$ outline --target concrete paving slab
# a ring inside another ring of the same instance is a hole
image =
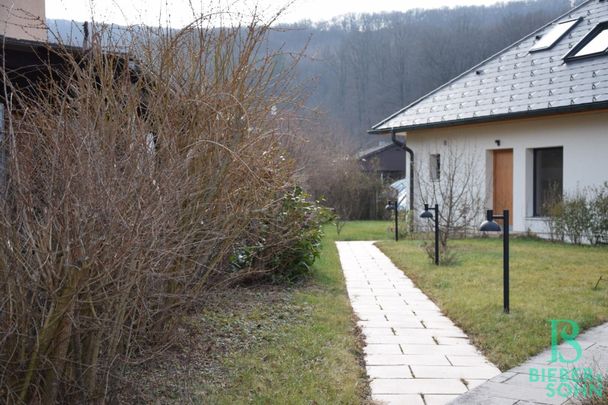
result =
[[[367,354],[403,354],[402,350],[398,344],[369,344],[365,346],[364,351]]]
[[[484,381],[495,376],[500,372],[495,366],[488,365],[469,367],[454,367],[432,366],[426,366],[412,365],[410,368],[414,376],[418,378],[435,378],[470,379],[484,379]]]
[[[408,378],[413,378],[411,371],[409,366],[367,366],[366,369],[368,375],[371,379],[382,378],[384,379],[397,378],[403,379]]]
[[[372,398],[378,405],[425,405],[421,395],[373,395]]]
[[[452,346],[434,344],[434,345],[401,344],[401,347],[403,354],[426,354],[430,353],[435,354],[440,354],[444,355],[448,354],[455,355],[467,355],[476,356],[480,355],[476,348],[471,345],[450,345]]]
[[[454,395],[425,395],[424,398],[426,405],[444,405],[458,397]]]
[[[437,379],[377,379],[370,382],[373,393],[382,394],[450,394],[455,395],[467,392],[466,386],[459,379],[447,380],[441,380],[439,385]]]

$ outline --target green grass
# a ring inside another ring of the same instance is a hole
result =
[[[360,363],[362,354],[335,244],[335,240],[387,240],[387,222],[365,222],[348,222],[338,238],[335,225],[326,225],[322,255],[316,263],[313,278],[306,287],[294,289],[287,304],[283,303],[266,309],[274,314],[286,311],[286,307],[293,307],[286,316],[290,318],[277,326],[276,322],[266,325],[263,340],[247,350],[234,351],[223,358],[221,367],[226,374],[222,379],[222,383],[206,383],[201,386],[206,402],[221,404],[248,403],[275,403],[298,404],[302,403],[353,404],[367,402],[368,386],[364,370]],[[256,311],[249,311],[244,322],[249,322]],[[267,318],[267,313],[260,318]]]
[[[343,241],[374,240],[376,241],[389,240],[394,236],[392,229],[393,223],[390,221],[350,221],[345,224],[338,237],[335,225],[326,225],[325,230],[327,240],[333,242],[337,240]]]
[[[512,239],[511,244],[511,315],[505,315],[502,311],[502,241],[497,239],[452,240],[451,245],[456,250],[458,258],[455,265],[447,267],[437,267],[433,265],[417,241],[381,242],[379,246],[441,309],[470,336],[474,342],[502,371],[515,366],[549,346],[551,341],[550,319],[569,319],[578,322],[582,330],[608,321],[608,282],[602,282],[597,290],[592,290],[601,275],[608,280],[608,247],[573,246],[531,239]]]

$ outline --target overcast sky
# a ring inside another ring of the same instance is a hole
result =
[[[266,18],[287,4],[288,0],[155,0],[46,0],[46,8],[47,18],[86,21],[94,20],[125,25],[143,23],[150,25],[170,25],[174,27],[180,27],[193,20],[193,8],[196,14],[223,11],[229,11],[234,14],[250,15],[258,3]],[[488,5],[500,2],[496,0],[296,0],[281,17],[280,22],[292,22],[308,19],[315,21],[329,20],[335,16],[352,13],[391,11],[404,11],[415,8],[427,8],[450,7],[461,5]]]

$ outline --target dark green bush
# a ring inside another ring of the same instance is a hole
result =
[[[282,197],[278,211],[272,216],[267,216],[267,221],[254,223],[255,231],[250,233],[258,238],[254,241],[248,241],[235,250],[230,259],[230,264],[233,271],[245,271],[250,275],[246,278],[250,280],[260,277],[265,277],[275,281],[293,281],[310,273],[312,265],[320,254],[322,233],[322,225],[333,218],[331,211],[310,198],[300,187],[296,186]]]

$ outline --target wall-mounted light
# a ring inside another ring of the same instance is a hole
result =
[[[501,145],[501,140],[498,139],[494,141],[496,145],[496,146],[500,147]]]

